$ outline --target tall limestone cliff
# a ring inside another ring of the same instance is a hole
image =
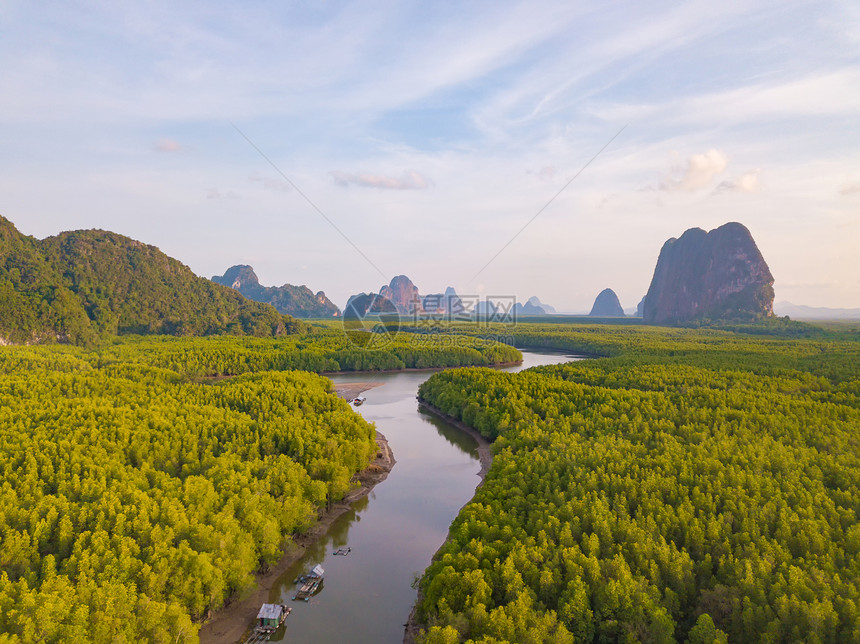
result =
[[[606,288],[598,294],[591,310],[588,316],[609,317],[624,317],[624,311],[615,292],[610,288]]]
[[[249,299],[274,306],[279,312],[301,318],[330,317],[340,317],[340,310],[328,299],[323,291],[313,292],[306,286],[296,286],[285,284],[279,287],[267,287],[260,285],[258,277],[250,265],[237,265],[228,269],[223,276],[213,276],[212,281],[234,289]]]
[[[394,276],[389,285],[381,287],[379,294],[393,303],[401,315],[410,315],[423,312],[422,300],[418,289],[408,277],[404,275]]]
[[[659,324],[678,324],[703,320],[755,320],[772,315],[774,278],[747,228],[733,221],[708,232],[698,228],[688,229],[679,239],[671,238],[663,245],[643,307],[643,318],[646,323]]]

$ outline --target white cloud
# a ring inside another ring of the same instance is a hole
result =
[[[760,170],[757,169],[733,179],[728,179],[720,183],[715,192],[739,192],[752,193],[757,192],[760,186],[759,177]]]
[[[413,170],[405,173],[398,178],[379,174],[365,173],[354,174],[337,171],[330,172],[336,184],[345,187],[351,185],[381,189],[402,190],[427,189],[431,183],[418,172]]]
[[[704,153],[694,155],[688,159],[685,166],[675,168],[672,173],[674,176],[667,177],[659,186],[661,190],[672,191],[693,192],[706,187],[712,183],[713,179],[724,172],[728,165],[728,159],[725,154],[715,149],[712,149]]]

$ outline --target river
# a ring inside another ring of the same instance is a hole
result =
[[[404,626],[417,595],[412,582],[422,573],[446,538],[451,521],[471,498],[480,479],[475,439],[419,407],[416,398],[418,388],[433,371],[407,371],[381,374],[353,374],[332,376],[334,382],[382,382],[363,394],[368,400],[355,410],[386,436],[397,462],[386,480],[334,522],[331,528],[273,587],[268,601],[287,604],[293,609],[284,629],[279,629],[271,640],[300,644],[401,644]],[[295,577],[319,562],[326,570],[323,589],[308,602],[291,602]],[[523,364],[502,369],[515,372],[532,366],[561,363],[579,358],[563,354],[523,351]],[[343,545],[352,549],[346,556],[332,554]]]

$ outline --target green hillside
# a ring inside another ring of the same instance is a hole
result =
[[[189,268],[153,247],[114,233],[98,230],[65,232],[42,240],[23,235],[6,219],[0,216],[0,341],[8,344],[53,343],[91,344],[99,338],[127,334],[209,335],[222,334],[269,337],[304,331],[304,325],[266,305],[247,300],[232,290],[196,276]]]

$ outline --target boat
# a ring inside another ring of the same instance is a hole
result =
[[[323,581],[324,569],[320,564],[316,564],[309,572],[299,576],[294,582],[301,585],[292,598],[295,601],[309,601],[312,596],[321,590]]]
[[[360,397],[356,397],[353,401],[354,406],[359,406],[361,405],[366,401],[366,397],[358,396]]]
[[[333,555],[337,555],[344,556],[348,555],[351,551],[351,547],[344,546],[337,549],[337,550],[333,552]]]

